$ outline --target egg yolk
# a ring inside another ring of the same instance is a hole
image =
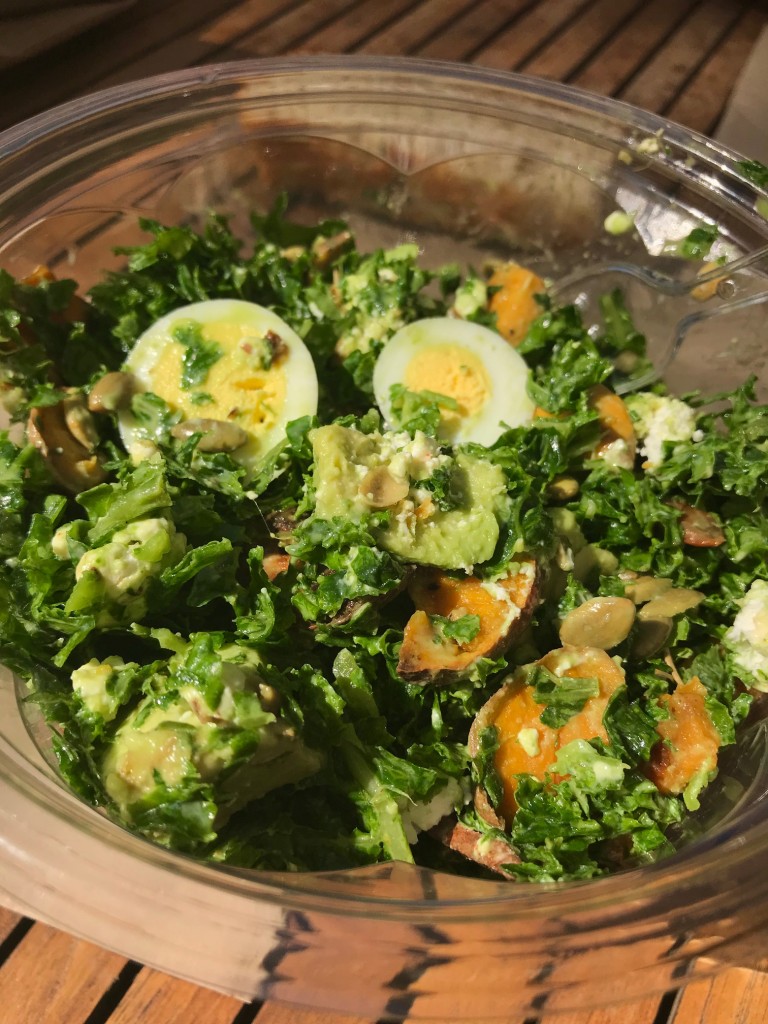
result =
[[[479,413],[491,396],[491,383],[484,364],[474,353],[457,344],[442,344],[421,348],[407,364],[404,383],[407,389],[414,392],[429,390],[454,399],[459,407],[456,411],[442,410],[443,418],[449,422],[457,418],[467,418]]]
[[[195,395],[209,394],[214,398],[218,418],[227,418],[249,432],[257,434],[272,427],[279,417],[286,398],[285,372],[280,362],[273,363],[269,369],[262,369],[257,360],[252,357],[250,340],[254,340],[254,329],[246,324],[223,321],[201,323],[201,333],[205,342],[218,344],[222,350],[222,356],[210,366],[204,381],[192,389],[182,388],[182,360],[185,350],[183,344],[173,343],[164,345],[158,355],[152,374],[154,389],[170,406],[180,411],[188,418],[210,415],[206,408],[210,403],[194,401]]]

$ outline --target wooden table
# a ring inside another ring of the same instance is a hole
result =
[[[631,102],[708,134],[715,131],[739,72],[768,17],[766,0],[370,0],[140,0],[123,14],[44,55],[0,73],[0,129],[58,103],[96,89],[200,63],[286,54],[347,53],[414,56],[463,61],[553,78]],[[0,1024],[252,1024],[341,1024],[342,1017],[270,1004],[248,1005],[167,976],[0,908]],[[539,1024],[759,1024],[768,1018],[768,974],[733,968],[712,980],[695,981],[682,991],[592,1013],[540,1018]]]

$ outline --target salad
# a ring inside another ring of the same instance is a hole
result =
[[[575,307],[552,308],[542,279],[516,264],[496,264],[483,273],[424,269],[414,244],[363,254],[343,222],[295,226],[279,202],[267,216],[252,216],[257,242],[247,251],[220,216],[211,216],[203,233],[143,220],[148,244],[122,250],[126,269],[108,274],[86,294],[42,268],[22,281],[0,271],[0,361],[5,404],[18,424],[0,440],[0,658],[28,683],[27,701],[45,714],[62,776],[83,799],[154,842],[216,862],[267,870],[318,871],[397,859],[480,876],[545,882],[592,877],[669,854],[684,818],[700,809],[724,748],[737,743],[755,697],[768,688],[768,408],[756,404],[754,379],[731,394],[670,396],[661,383],[621,398],[614,388],[648,372],[645,344],[617,291],[602,297],[602,329],[588,332]]]

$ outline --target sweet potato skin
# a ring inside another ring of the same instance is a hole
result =
[[[459,822],[446,826],[437,826],[434,833],[446,846],[478,864],[508,880],[512,880],[510,875],[502,867],[506,864],[520,863],[520,859],[504,840],[492,838]]]
[[[539,572],[535,559],[527,558],[520,561],[513,572],[489,586],[476,577],[454,578],[439,570],[425,570],[417,573],[408,589],[417,609],[406,624],[398,665],[398,675],[411,682],[449,682],[468,669],[480,658],[500,656],[526,628],[538,600],[539,586]],[[476,637],[464,646],[438,636],[429,616],[434,615],[457,619],[466,614],[477,614],[480,619],[480,628]]]

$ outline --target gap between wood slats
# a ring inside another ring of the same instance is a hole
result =
[[[140,965],[130,960],[120,971],[117,976],[109,987],[103,994],[91,1011],[83,1020],[83,1024],[107,1024],[111,1022],[113,1013],[130,988],[141,969]]]
[[[194,984],[146,967],[137,968],[135,979],[122,997],[113,1007],[108,1015],[87,1020],[84,1024],[136,1024],[141,1021],[150,1024],[188,1024],[193,1021],[202,1024],[250,1024],[260,1008],[256,1005],[245,1005],[238,999]]]
[[[768,974],[741,968],[735,968],[724,972],[714,978],[692,982],[680,991],[674,1004],[671,1024],[763,1024],[768,1006]]]
[[[31,920],[20,917],[0,906],[0,966],[6,961],[13,951],[20,943],[33,925]]]
[[[0,968],[0,1019],[6,1024],[82,1024],[112,984],[127,962],[124,958],[89,943],[83,942],[40,923],[34,923]]]

